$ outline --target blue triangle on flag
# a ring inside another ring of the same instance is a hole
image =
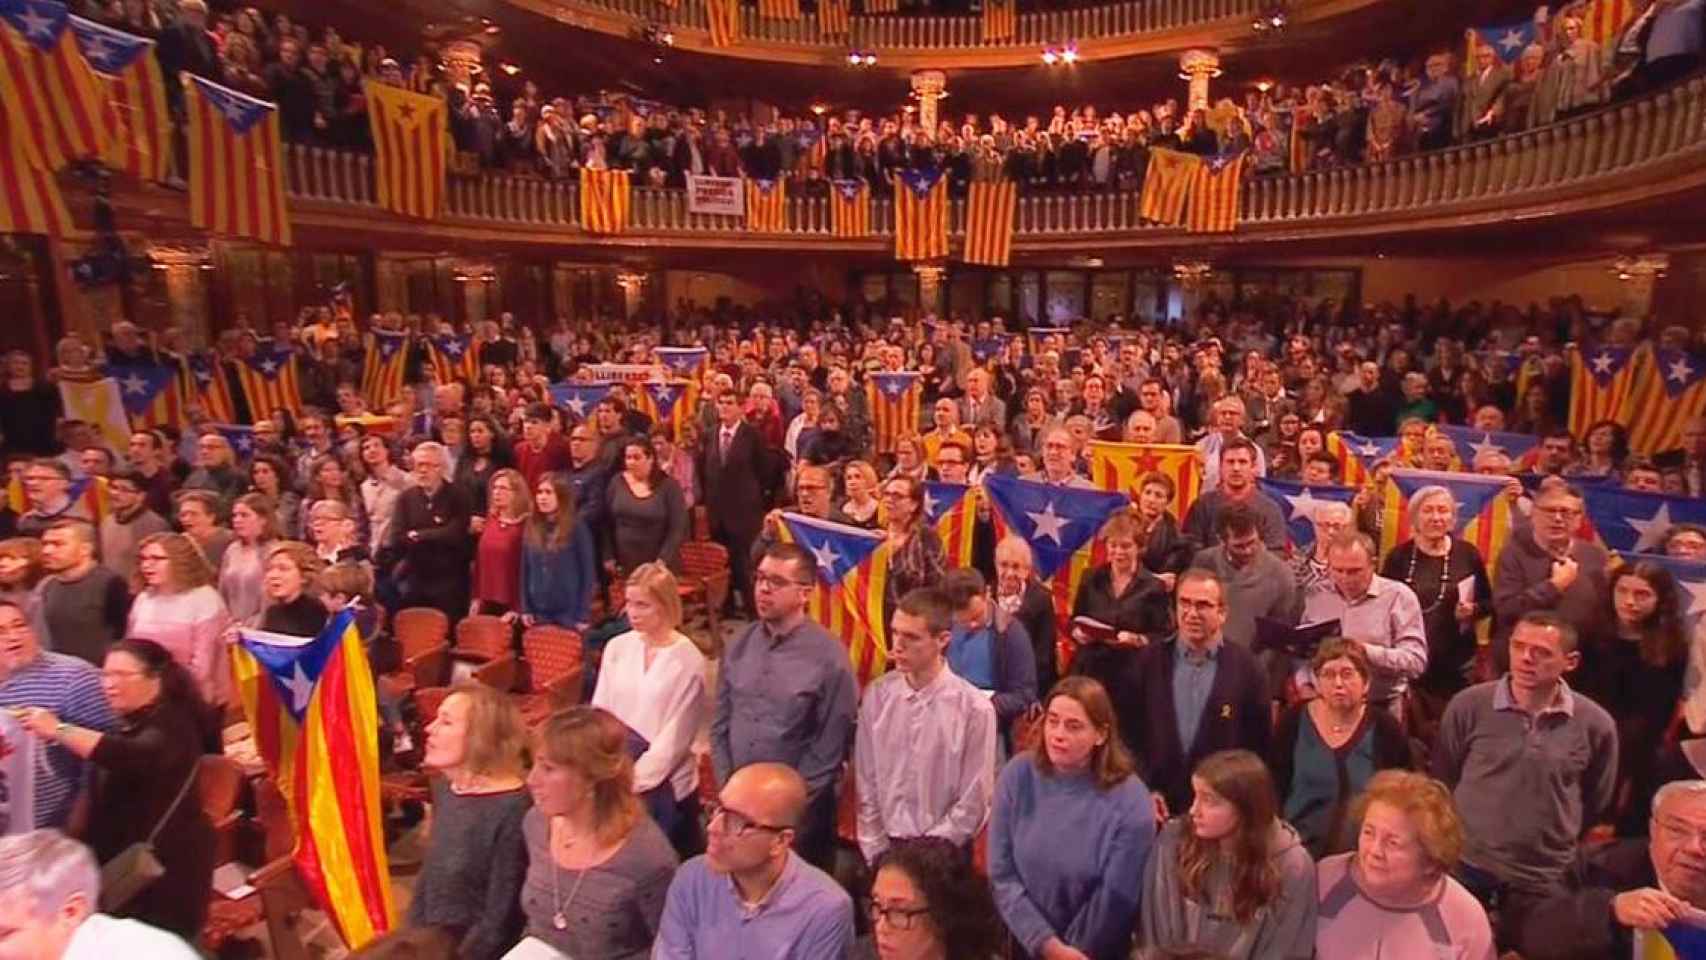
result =
[[[1399,448],[1402,439],[1398,437],[1368,437],[1346,431],[1340,431],[1340,439],[1347,449],[1366,463],[1372,463],[1390,456]]]
[[[384,331],[375,331],[376,343],[379,349],[379,355],[382,360],[388,361],[394,357],[399,350],[403,348],[407,341],[407,334]]]
[[[174,382],[177,372],[174,368],[150,364],[108,365],[104,373],[118,384],[122,402],[128,415],[137,415],[146,411],[161,392]]]
[[[1492,476],[1443,471],[1395,469],[1391,473],[1391,479],[1406,502],[1419,490],[1428,486],[1442,486],[1449,490],[1458,507],[1456,529],[1459,533],[1480,515],[1495,498],[1502,495],[1509,478],[1504,476]]]
[[[49,51],[58,41],[69,23],[70,11],[65,5],[51,0],[0,0],[0,19],[4,20],[32,45],[43,51]]]
[[[1609,550],[1662,553],[1664,537],[1672,526],[1683,523],[1706,524],[1706,500],[1626,490],[1612,485],[1579,485],[1584,497],[1588,519]]]
[[[274,104],[251,97],[189,73],[185,73],[200,92],[204,99],[220,113],[228,125],[238,134],[246,134],[276,109]]]
[[[1492,49],[1501,63],[1510,64],[1516,62],[1527,47],[1537,41],[1533,20],[1523,20],[1500,25],[1473,28],[1478,44]]]
[[[928,194],[938,182],[943,174],[943,170],[908,169],[900,173],[901,180],[911,191],[921,198]]]
[[[1279,508],[1287,522],[1289,539],[1299,547],[1313,545],[1316,538],[1314,517],[1316,505],[1331,502],[1350,504],[1356,493],[1356,489],[1337,485],[1306,486],[1288,481],[1258,478],[1258,486]]]
[[[1601,388],[1608,386],[1627,366],[1633,355],[1633,351],[1627,348],[1606,347],[1602,346],[1591,350],[1583,355],[1582,360],[1589,374]]]
[[[967,485],[928,480],[924,485],[924,504],[925,516],[929,523],[935,524],[959,505],[971,488]]]
[[[900,399],[918,380],[922,375],[917,372],[891,372],[883,371],[870,374],[871,380],[876,383],[878,390],[887,400],[894,401]]]
[[[245,361],[251,370],[270,380],[276,380],[288,366],[292,352],[287,348],[273,348],[271,349],[259,349]]]
[[[666,381],[649,381],[643,385],[656,407],[660,419],[667,419],[671,416],[676,405],[685,393],[685,385]]]
[[[857,199],[864,186],[864,182],[856,179],[839,179],[832,182],[835,188],[841,195],[844,200],[851,201]]]
[[[299,723],[303,720],[325,667],[354,620],[356,608],[350,607],[335,614],[315,638],[300,638],[254,630],[239,630],[239,641],[265,670],[281,703]]]
[[[818,578],[821,582],[832,587],[841,585],[848,575],[864,563],[883,541],[881,534],[845,525],[788,512],[781,516],[793,540],[816,558]]]
[[[458,335],[436,335],[431,338],[434,346],[440,353],[455,360],[460,360],[469,348],[468,338]]]
[[[232,447],[238,457],[242,459],[251,456],[254,452],[255,443],[252,426],[228,424],[220,424],[215,427]]]
[[[1699,382],[1706,373],[1706,361],[1684,351],[1668,350],[1658,350],[1655,355],[1657,371],[1662,380],[1668,396],[1674,399]]]
[[[69,20],[80,50],[95,70],[108,75],[120,74],[154,46],[154,41],[140,37],[73,15]]]
[[[1539,445],[1539,438],[1530,434],[1476,430],[1470,427],[1453,425],[1439,425],[1434,428],[1451,439],[1464,466],[1472,467],[1476,457],[1485,451],[1501,451],[1514,462],[1521,460]]]
[[[705,361],[709,351],[703,347],[686,348],[658,347],[653,350],[664,365],[676,374],[691,374]]]
[[[187,359],[191,373],[196,379],[198,388],[205,390],[212,385],[215,379],[216,371],[213,358],[205,354],[193,354]]]
[[[549,385],[549,389],[553,404],[570,410],[578,419],[583,419],[613,390],[613,384],[602,382],[586,382],[564,381]]]
[[[1052,485],[999,474],[985,477],[983,483],[994,507],[1011,530],[1025,539],[1033,551],[1035,571],[1040,579],[1049,579],[1082,547],[1091,541],[1114,511],[1131,506],[1128,494]]]

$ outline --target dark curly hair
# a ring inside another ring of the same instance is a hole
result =
[[[874,866],[873,876],[890,867],[904,873],[924,896],[929,924],[945,948],[947,960],[982,960],[998,954],[1003,944],[1000,934],[1005,929],[998,918],[989,884],[976,873],[966,853],[949,841],[938,837],[922,837],[897,841],[879,856]]]

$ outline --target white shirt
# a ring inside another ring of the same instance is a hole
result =
[[[634,790],[640,794],[668,780],[678,801],[696,790],[698,768],[692,753],[692,744],[707,717],[709,708],[705,690],[705,658],[691,640],[677,631],[669,645],[656,650],[649,668],[646,663],[646,642],[638,631],[630,631],[613,638],[606,647],[591,705],[607,710],[649,741],[649,746],[635,763]]]
[[[370,535],[369,551],[371,555],[377,556],[381,547],[389,543],[396,506],[401,494],[409,485],[411,479],[397,467],[389,467],[386,473],[370,475],[361,482],[360,490],[369,523]],[[448,468],[447,476],[452,474],[454,468]]]
[[[892,838],[939,836],[963,847],[972,841],[988,819],[992,801],[996,755],[996,720],[989,697],[943,665],[941,673],[922,689],[914,690],[903,673],[893,671],[872,682],[864,696],[857,720],[854,765],[858,797],[857,840],[868,862],[888,847]]]
[[[126,956],[151,960],[199,960],[199,955],[178,937],[135,920],[115,918],[98,913],[90,915],[74,932],[60,960],[106,960]]]
[[[1375,574],[1363,596],[1349,601],[1342,596],[1330,579],[1316,584],[1306,597],[1302,619],[1306,624],[1339,619],[1341,636],[1362,642],[1374,670],[1368,694],[1369,703],[1384,703],[1403,693],[1411,680],[1421,675],[1427,665],[1428,649],[1419,599],[1407,584]]]

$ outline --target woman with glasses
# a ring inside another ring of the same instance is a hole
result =
[[[534,763],[526,781],[534,804],[522,820],[528,863],[520,900],[528,934],[566,956],[634,960],[649,957],[677,860],[668,840],[634,794],[634,764],[630,751],[630,731],[619,718],[597,707],[579,706],[553,714],[537,733]]]
[[[939,580],[946,567],[945,551],[937,532],[924,516],[924,487],[922,482],[906,476],[888,478],[883,485],[883,505],[885,513],[886,549],[890,551],[889,566],[885,595],[885,610],[892,610],[900,598],[915,589],[933,585]]]
[[[1408,741],[1396,718],[1387,710],[1368,710],[1366,699],[1373,669],[1362,643],[1335,637],[1322,641],[1310,663],[1319,696],[1288,708],[1280,717],[1271,746],[1270,764],[1285,820],[1294,827],[1313,857],[1353,848],[1355,822],[1348,815],[1352,800],[1377,771],[1409,766],[1411,757]]]
[[[1056,957],[1121,960],[1130,954],[1132,933],[1137,920],[1143,870],[1154,834],[1154,806],[1150,793],[1134,773],[1134,764],[1119,736],[1112,705],[1101,685],[1086,677],[1066,677],[1045,698],[1042,743],[1010,760],[997,779],[988,843],[989,875],[999,913],[1027,957],[1051,960]]]
[[[126,635],[151,640],[163,646],[194,677],[200,697],[208,703],[223,704],[229,700],[229,671],[222,637],[232,621],[223,599],[213,585],[215,576],[199,549],[185,535],[165,533],[146,537],[138,547],[136,580],[139,590],[131,606]]]
[[[878,960],[989,960],[1001,954],[1000,923],[988,885],[953,842],[937,837],[922,837],[898,841],[875,860],[869,911],[875,950]]]

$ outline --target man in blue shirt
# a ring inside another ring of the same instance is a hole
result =
[[[955,612],[947,658],[951,671],[977,688],[990,693],[1002,738],[1007,738],[1013,721],[1038,701],[1035,659],[1025,627],[1015,618],[1004,614],[988,596],[983,575],[974,568],[960,568],[947,571],[939,588]]]
[[[670,885],[652,955],[653,960],[841,960],[849,955],[854,936],[851,898],[831,877],[806,862],[790,848],[809,804],[806,783],[794,769],[780,763],[755,763],[732,774],[709,812],[707,853],[683,863]]]
[[[0,599],[0,709],[34,707],[50,711],[67,724],[104,733],[116,727],[114,716],[102,689],[100,673],[94,666],[76,657],[42,650],[40,640],[20,606]],[[35,764],[35,827],[65,828],[77,799],[89,780],[89,764],[56,743],[39,746]]]

